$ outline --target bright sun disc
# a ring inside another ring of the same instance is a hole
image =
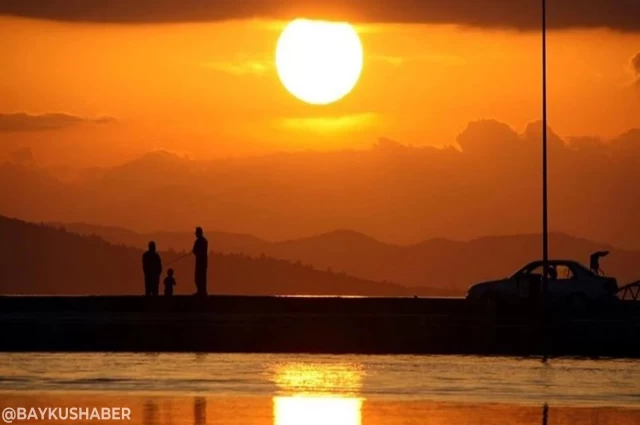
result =
[[[342,23],[296,19],[287,25],[280,36],[276,50],[276,65],[279,77],[286,89],[297,98],[306,102],[319,105],[331,103],[341,99],[353,89],[361,74],[363,63],[363,52],[361,42],[355,29],[349,23]]]

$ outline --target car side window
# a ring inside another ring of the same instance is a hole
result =
[[[557,275],[557,279],[560,280],[573,280],[575,279],[575,275],[573,271],[569,266],[565,265],[559,265],[557,266],[556,267]]]
[[[567,275],[567,269],[570,272],[569,268],[565,266],[550,265],[548,269],[547,277],[551,280],[556,280],[567,279],[567,277],[573,274]],[[542,277],[544,269],[542,265],[539,265],[534,268],[530,269],[527,274],[536,275]]]

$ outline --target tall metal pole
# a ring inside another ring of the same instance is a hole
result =
[[[548,226],[547,203],[547,75],[546,34],[546,0],[542,0],[542,248],[543,262],[541,307],[540,305],[542,340],[542,362],[546,364],[549,354],[548,349],[547,330],[546,303],[548,292]]]
[[[542,276],[543,302],[546,300],[548,288],[548,236],[547,191],[547,72],[546,21],[546,0],[542,0],[542,193],[542,237],[543,271]]]

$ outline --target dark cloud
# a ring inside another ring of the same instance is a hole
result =
[[[487,159],[489,164],[495,160],[514,160],[518,158],[516,162],[525,158],[539,158],[543,131],[542,121],[535,121],[528,124],[523,133],[519,134],[507,124],[496,120],[485,120],[472,121],[463,132],[458,135],[457,142],[463,153],[479,158]],[[566,152],[567,145],[560,136],[555,133],[551,127],[547,126],[547,144],[550,155],[556,155],[561,152]]]
[[[543,131],[543,125],[542,121],[536,121],[528,124],[523,135],[524,140],[532,144],[537,144],[541,143],[542,139]],[[549,150],[554,150],[563,149],[565,145],[564,141],[555,133],[551,127],[547,126],[547,144]]]
[[[521,142],[520,136],[510,127],[506,124],[495,120],[478,120],[468,124],[467,128],[457,137],[457,143],[465,153],[479,154],[486,153],[492,154],[496,152],[507,152]]]
[[[0,114],[0,132],[37,131],[61,129],[87,123],[105,124],[116,121],[111,117],[101,117],[93,119],[62,113],[51,113],[35,115],[22,112],[20,113]]]
[[[376,2],[369,0],[257,0],[248,1],[226,0],[106,0],[0,0],[0,14],[65,21],[133,23],[164,22],[198,22],[259,17],[288,19],[299,16],[330,19],[346,19],[361,22],[448,23],[482,27],[533,30],[540,27],[540,1],[532,0],[390,0]],[[548,0],[548,23],[551,28],[606,27],[622,31],[640,31],[640,0]]]

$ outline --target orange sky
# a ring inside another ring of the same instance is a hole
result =
[[[356,25],[364,47],[365,61],[362,77],[352,93],[342,100],[327,106],[310,106],[296,99],[283,88],[273,67],[276,42],[285,22],[264,20],[229,21],[216,23],[120,24],[68,23],[0,17],[0,114],[26,111],[33,114],[63,112],[84,118],[114,117],[116,122],[80,124],[48,131],[0,132],[0,159],[18,147],[30,145],[39,163],[88,166],[119,163],[157,147],[203,157],[282,150],[366,148],[382,136],[412,145],[450,145],[470,121],[482,118],[496,118],[519,130],[540,117],[540,38],[535,32],[461,28],[449,25],[387,24]],[[640,34],[595,29],[551,31],[549,38],[549,123],[560,136],[595,136],[609,138],[640,125],[640,93],[629,61],[640,49]]]

